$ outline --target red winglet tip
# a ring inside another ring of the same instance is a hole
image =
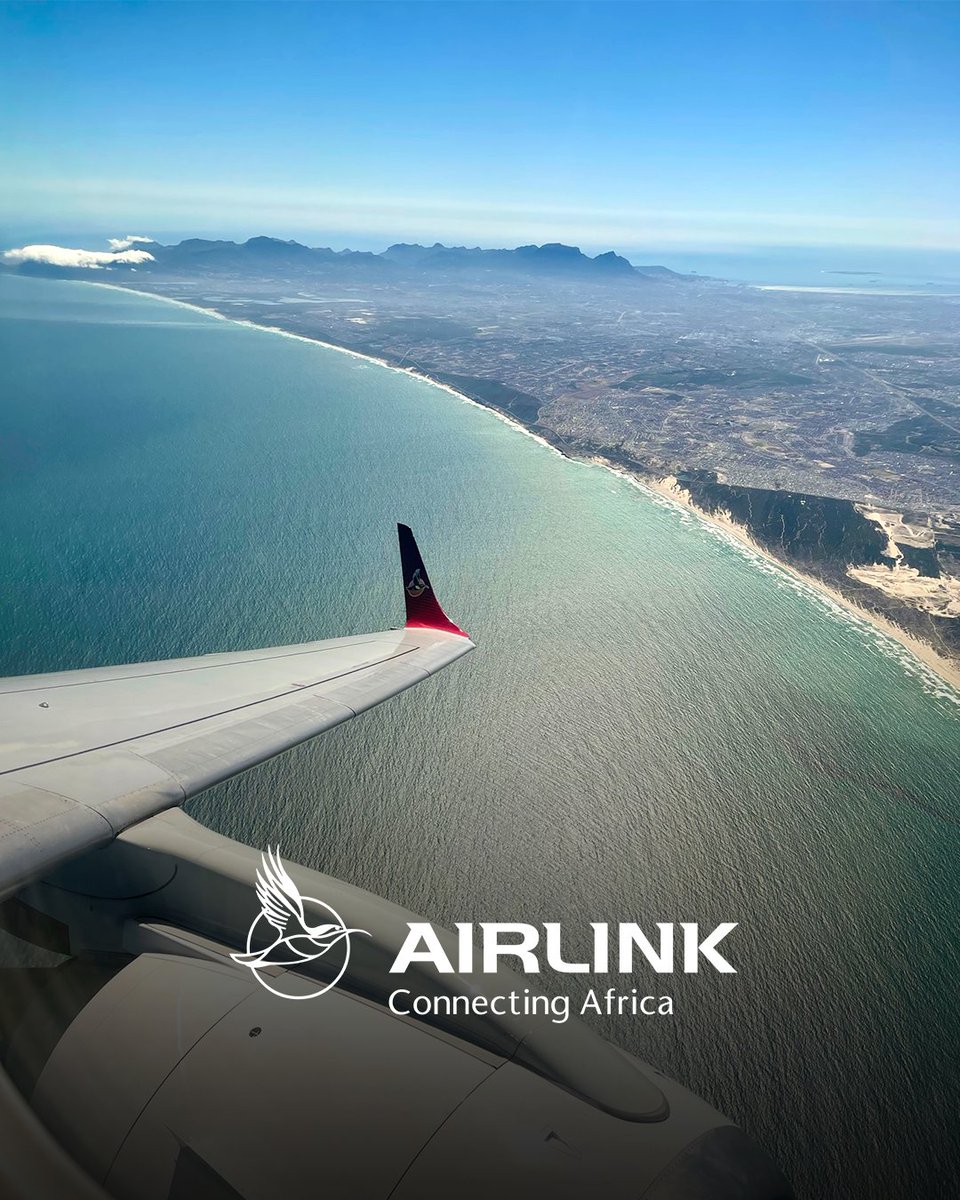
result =
[[[439,603],[433,590],[421,555],[412,531],[407,525],[398,524],[398,531],[406,611],[405,628],[429,629],[451,633],[468,639],[467,633],[449,620]]]

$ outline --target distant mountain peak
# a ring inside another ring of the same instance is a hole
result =
[[[626,258],[611,250],[607,252],[597,255],[593,260],[598,266],[602,266],[605,270],[624,271],[633,271],[637,270]]]
[[[584,254],[580,247],[558,242],[527,244],[511,249],[486,249],[478,247],[448,246],[438,242],[428,247],[415,243],[396,243],[387,248],[381,257],[398,265],[421,268],[480,266],[489,269],[519,269],[527,271],[569,271],[600,275],[636,273],[627,259],[611,251],[592,257]]]

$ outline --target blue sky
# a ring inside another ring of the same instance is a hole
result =
[[[498,245],[561,239],[591,248],[811,245],[960,247],[960,6],[953,4],[758,4],[408,3],[370,4],[93,3],[0,5],[0,235],[125,234],[245,236],[265,232],[321,243],[379,248],[391,241],[434,239]]]

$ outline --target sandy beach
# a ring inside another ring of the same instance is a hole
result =
[[[960,666],[937,652],[932,646],[907,632],[883,617],[854,603],[837,590],[817,579],[800,571],[776,558],[752,538],[748,530],[728,517],[706,513],[693,504],[688,494],[673,477],[657,481],[637,480],[640,485],[722,530],[745,547],[791,577],[795,581],[843,609],[847,614],[870,624],[883,635],[896,641],[940,679],[960,693]]]
[[[414,368],[398,366],[384,359],[314,337],[290,332],[281,328],[230,316],[218,310],[143,290],[92,280],[79,282],[155,299],[222,320],[323,347],[422,381],[474,407],[483,408],[514,429],[562,457],[591,464],[627,480],[634,486],[691,514],[709,526],[722,532],[750,554],[759,556],[794,582],[850,619],[869,624],[876,631],[899,644],[925,669],[956,692],[960,702],[960,665],[938,653],[933,647],[881,616],[856,604],[834,588],[778,559],[755,541],[746,529],[728,517],[706,512],[692,503],[689,495],[673,477],[657,480],[636,474],[600,455],[580,458],[563,450],[516,419],[493,406],[482,403]]]

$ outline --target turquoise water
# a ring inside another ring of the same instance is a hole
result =
[[[747,1127],[782,1160],[804,1197],[944,1195],[936,1181],[960,1173],[956,1142],[960,884],[960,707],[897,647],[746,556],[705,526],[601,469],[570,463],[486,412],[412,378],[322,348],[155,301],[82,284],[0,277],[0,569],[2,576],[0,672],[9,674],[297,641],[398,625],[402,611],[394,538],[398,518],[415,527],[445,607],[479,642],[470,658],[365,717],[199,798],[189,811],[216,828],[382,893],[438,920],[562,920],[571,938],[594,920],[741,922],[726,944],[739,974],[635,979],[641,991],[675,996],[675,1017],[598,1021],[602,1031],[701,1093]]]

